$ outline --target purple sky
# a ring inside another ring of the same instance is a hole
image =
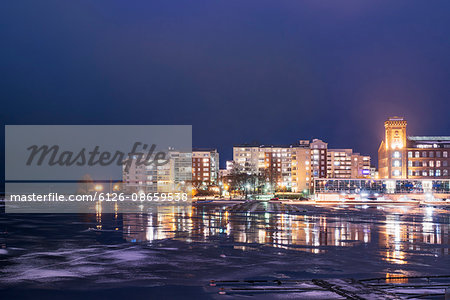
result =
[[[350,147],[377,160],[376,152],[383,133],[383,121],[390,115],[404,115],[409,121],[409,135],[450,135],[450,32],[450,1],[265,1],[110,1],[3,1],[0,5],[0,63],[1,69],[0,94],[2,101],[1,118],[4,124],[193,124],[193,146],[218,148],[223,159],[231,159],[233,144],[252,142],[286,144],[315,137],[325,139],[333,149]]]

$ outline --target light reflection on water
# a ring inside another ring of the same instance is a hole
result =
[[[0,270],[0,278],[8,278],[3,284],[19,286],[36,286],[67,280],[67,286],[102,285],[139,285],[143,282],[157,284],[188,282],[190,285],[193,277],[198,284],[217,277],[226,279],[287,276],[293,278],[343,277],[348,278],[397,277],[401,275],[415,276],[420,275],[448,275],[450,211],[434,208],[380,206],[376,207],[334,206],[325,207],[303,206],[290,213],[268,206],[258,213],[222,205],[204,204],[191,207],[153,207],[150,211],[132,214],[108,213],[99,205],[92,214],[65,215],[61,214],[24,214],[20,215],[0,214]]]
[[[258,245],[299,250],[314,253],[321,253],[337,248],[360,246],[377,247],[383,260],[397,264],[407,264],[409,252],[427,251],[428,255],[449,255],[449,223],[448,212],[431,208],[372,208],[372,213],[360,209],[348,208],[344,211],[340,209],[301,214],[233,212],[221,206],[182,207],[156,208],[148,214],[123,214],[123,238],[129,242],[153,242],[165,239],[172,239],[190,242],[206,242],[215,237],[229,238],[235,244],[234,248],[246,250]]]
[[[422,209],[423,215],[416,215],[412,222],[403,222],[401,214],[386,215],[386,219],[384,229],[381,233],[380,238],[380,246],[384,246],[386,249],[385,259],[390,262],[401,264],[407,264],[407,251],[429,251],[429,245],[442,245],[443,247],[432,248],[430,254],[439,255],[449,254],[449,232],[448,215],[446,219],[448,221],[443,224],[433,221],[433,212],[435,209],[431,207]]]

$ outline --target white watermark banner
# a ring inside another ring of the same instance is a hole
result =
[[[188,125],[38,125],[7,125],[5,129],[5,194],[6,212],[93,212],[92,207],[101,204],[104,208],[103,212],[142,212],[142,207],[150,205],[186,205],[191,200],[192,154],[192,128]]]

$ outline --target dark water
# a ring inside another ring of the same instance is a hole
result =
[[[228,211],[227,206],[206,204],[189,208],[160,208],[143,214],[103,214],[99,211],[93,214],[73,215],[0,214],[0,298],[100,299],[122,299],[132,293],[134,299],[164,298],[186,298],[199,299],[212,297],[204,288],[210,280],[265,279],[357,278],[386,277],[397,275],[450,275],[450,211],[445,209],[410,207],[299,207],[297,214],[272,212],[258,213]]]

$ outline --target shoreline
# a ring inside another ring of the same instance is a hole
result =
[[[223,204],[228,205],[237,204],[254,201],[286,204],[295,205],[312,205],[316,206],[343,205],[399,205],[422,206],[441,206],[450,207],[450,201],[435,201],[413,200],[405,200],[401,201],[397,200],[385,200],[381,201],[377,200],[369,200],[365,201],[357,200],[347,200],[343,201],[339,200],[298,200],[284,199],[263,201],[261,200],[237,199],[225,200],[213,199],[200,199],[191,201],[193,205],[198,204]]]

